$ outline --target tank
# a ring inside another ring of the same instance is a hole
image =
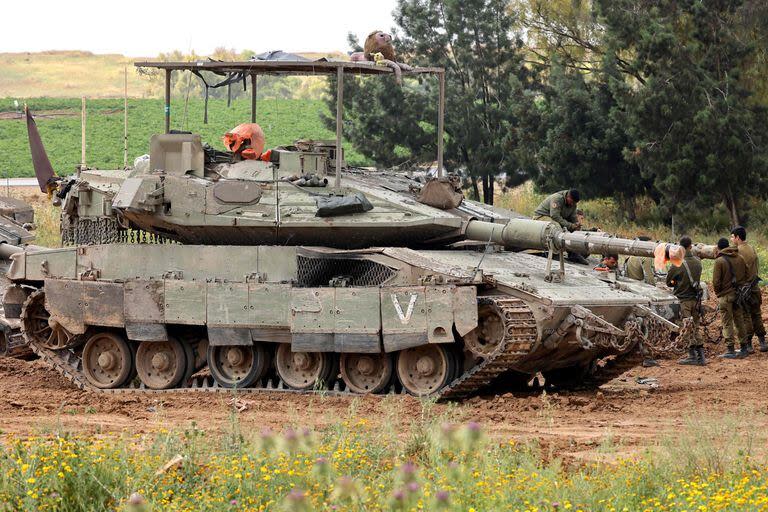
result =
[[[35,235],[31,232],[34,226],[34,211],[31,205],[19,199],[7,196],[0,196],[0,244],[9,244],[17,246],[23,244],[27,244],[34,240]],[[11,311],[8,319],[4,309],[0,311],[0,357],[10,357],[27,358],[32,356],[32,350],[27,346],[20,329],[19,311]],[[9,265],[9,260],[0,260],[0,290],[4,293],[11,283],[4,277]]]
[[[322,388],[341,393],[404,393],[448,399],[538,380],[557,387],[602,383],[640,361],[640,347],[659,343],[677,329],[668,313],[678,301],[665,290],[565,261],[564,252],[615,253],[655,258],[657,265],[682,258],[677,245],[622,239],[598,232],[564,232],[556,223],[532,220],[514,212],[464,199],[457,177],[442,174],[442,93],[437,120],[438,173],[431,179],[385,170],[349,168],[341,150],[341,107],[337,113],[337,141],[302,140],[266,151],[250,140],[253,159],[240,153],[213,151],[194,133],[168,133],[152,136],[148,164],[117,171],[83,170],[64,180],[38,172],[41,189],[52,190],[62,209],[62,237],[67,247],[40,251],[0,245],[0,255],[11,260],[4,303],[18,314],[25,340],[36,354],[80,388],[112,392],[135,390],[314,390]],[[259,72],[308,72],[308,63],[139,63],[167,71],[201,69],[252,78]],[[333,73],[341,83],[345,73],[383,75],[392,70],[366,63],[312,62],[311,71]],[[405,74],[436,74],[443,91],[443,71],[416,67]]]

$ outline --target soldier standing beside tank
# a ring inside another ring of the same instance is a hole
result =
[[[580,197],[578,190],[573,189],[556,192],[546,197],[534,211],[534,220],[545,220],[549,219],[557,223],[563,228],[571,232],[580,230],[582,226],[580,212],[577,208]],[[568,252],[568,260],[578,263],[587,264],[587,260],[581,254]]]
[[[654,286],[655,282],[655,275],[654,275],[652,259],[636,256],[630,256],[625,260],[624,267],[624,273],[628,278],[639,281],[643,281]],[[652,239],[647,236],[638,236],[636,240],[643,241],[649,241]]]
[[[731,232],[731,242],[737,247],[739,256],[743,258],[747,268],[747,282],[751,284],[751,288],[750,299],[744,311],[744,323],[749,351],[753,352],[752,346],[753,340],[753,336],[757,335],[761,352],[768,352],[768,345],[765,338],[766,332],[762,319],[761,312],[761,293],[759,287],[760,278],[758,274],[759,268],[759,262],[758,257],[754,249],[746,242],[747,236],[745,228],[741,226],[737,226]]]
[[[666,281],[667,286],[672,287],[674,294],[680,302],[680,315],[683,322],[690,318],[691,330],[688,342],[688,357],[680,360],[677,364],[705,366],[706,362],[703,345],[698,334],[700,319],[700,309],[703,292],[700,285],[702,269],[701,260],[691,252],[692,242],[690,237],[684,235],[678,243],[685,249],[685,257],[681,266],[677,267],[672,266],[667,274]]]
[[[747,269],[743,258],[739,256],[737,247],[730,247],[727,239],[721,238],[718,242],[713,274],[713,288],[718,300],[718,306],[721,316],[723,336],[726,342],[727,351],[719,357],[731,359],[742,358],[748,355],[748,351],[743,320],[743,312],[737,300],[737,291],[746,281]],[[735,353],[735,341],[738,337],[740,344],[740,351]]]

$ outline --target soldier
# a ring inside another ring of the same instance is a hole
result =
[[[727,346],[727,352],[719,356],[730,359],[743,358],[749,355],[743,321],[743,311],[736,301],[738,288],[746,282],[747,269],[744,260],[739,256],[737,247],[729,247],[728,239],[722,238],[717,243],[716,258],[713,273],[713,288],[718,300],[718,307],[721,315],[723,335]],[[740,340],[740,351],[735,353],[735,343],[736,337]]]
[[[654,275],[652,259],[636,256],[630,256],[625,260],[624,267],[624,274],[629,278],[639,281],[643,281],[654,286],[655,282],[655,275]],[[638,236],[636,240],[643,241],[649,241],[652,239],[647,236]]]
[[[666,281],[667,286],[672,287],[674,294],[680,302],[680,316],[683,321],[690,318],[692,331],[688,343],[688,357],[677,361],[682,365],[697,365],[702,366],[706,365],[703,345],[698,335],[700,319],[700,309],[703,292],[700,285],[702,269],[701,260],[691,252],[692,242],[690,237],[684,235],[678,243],[685,249],[685,257],[681,266],[677,267],[672,266],[667,274]]]
[[[580,229],[581,227],[577,213],[577,205],[580,199],[580,194],[575,188],[570,190],[565,190],[552,194],[543,200],[534,212],[534,220],[550,219],[556,222],[565,229],[572,232]]]
[[[614,271],[618,270],[618,254],[609,254],[604,256],[600,264],[595,267],[594,266],[594,270],[603,271]]]
[[[746,242],[747,234],[745,228],[741,226],[737,226],[731,230],[731,242],[737,247],[739,256],[744,259],[747,269],[747,282],[751,284],[750,301],[744,311],[744,324],[746,332],[748,348],[750,352],[754,351],[752,346],[753,342],[753,336],[757,335],[761,352],[768,352],[768,345],[765,338],[766,332],[762,319],[761,310],[761,306],[762,302],[760,289],[758,284],[761,279],[758,275],[759,265],[758,257],[754,249]]]
[[[576,231],[581,229],[583,220],[583,212],[576,207],[581,197],[577,189],[573,189],[556,192],[550,195],[541,202],[534,212],[534,220],[551,220],[557,223],[563,228],[571,232]],[[567,257],[569,261],[582,264],[589,264],[583,255],[573,252],[568,252]]]

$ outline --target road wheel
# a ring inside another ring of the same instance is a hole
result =
[[[336,377],[335,373],[337,366],[335,362],[335,354],[323,352],[292,352],[290,344],[284,343],[279,346],[276,356],[276,368],[279,375],[286,385],[293,389],[306,390],[329,387],[332,379]]]
[[[187,355],[182,343],[175,338],[169,337],[167,341],[144,341],[140,343],[136,356],[136,369],[140,379],[145,386],[151,389],[166,389],[173,388],[180,384],[187,370]]]
[[[451,355],[445,346],[437,344],[430,344],[403,350],[398,353],[397,360],[397,375],[405,390],[410,394],[417,396],[426,396],[436,393],[450,382],[455,373],[456,358]]]
[[[130,379],[133,368],[133,353],[126,339],[119,334],[107,332],[99,332],[90,337],[85,344],[82,355],[83,371],[88,381],[97,388],[108,389],[121,387]]]
[[[260,343],[249,346],[209,346],[207,352],[207,358],[210,371],[216,381],[220,386],[228,388],[242,388],[251,386],[265,375],[269,363],[267,352]]]
[[[391,381],[394,370],[394,363],[391,354],[379,353],[377,354],[341,354],[340,359],[340,369],[342,378],[350,390],[356,393],[379,393],[386,390]]]

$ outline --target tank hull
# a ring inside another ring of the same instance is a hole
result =
[[[653,332],[668,333],[669,326],[652,310],[675,302],[672,297],[649,286],[598,279],[582,267],[568,265],[567,282],[554,283],[546,279],[541,257],[503,251],[490,254],[457,250],[417,251],[398,247],[355,251],[293,246],[218,246],[113,244],[17,253],[7,274],[18,290],[28,290],[20,315],[23,332],[32,349],[82,388],[115,390],[131,388],[127,374],[136,370],[144,387],[160,390],[194,386],[189,376],[207,362],[218,386],[225,388],[244,383],[250,390],[268,387],[269,376],[278,387],[308,390],[337,383],[349,392],[379,392],[402,388],[413,394],[457,398],[477,392],[494,391],[498,378],[511,373],[524,376],[579,368],[591,373],[597,360],[634,354],[638,345]],[[173,364],[185,366],[174,374]]]

